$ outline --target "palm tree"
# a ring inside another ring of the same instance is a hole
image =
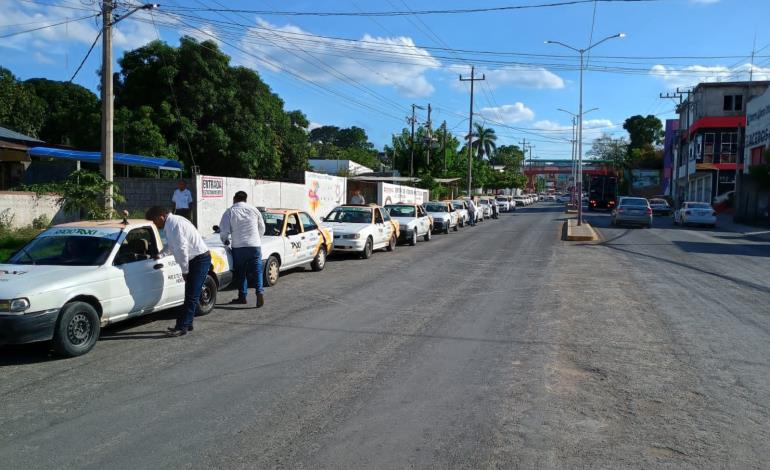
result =
[[[480,124],[474,124],[475,130],[471,135],[472,140],[471,141],[472,149],[474,149],[478,159],[481,160],[486,156],[488,158],[492,156],[496,150],[496,142],[497,137],[493,128],[486,128]]]

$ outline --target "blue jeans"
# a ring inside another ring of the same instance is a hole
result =
[[[195,315],[198,309],[201,293],[203,286],[212,264],[211,254],[207,252],[206,253],[190,260],[188,273],[185,285],[185,290],[184,305],[180,315],[177,319],[176,328],[188,328],[192,326]]]
[[[471,212],[470,214],[469,212],[469,223],[471,226],[475,226],[476,224],[476,216],[475,212]]]
[[[233,283],[238,289],[238,296],[241,300],[246,298],[249,285],[255,287],[258,294],[264,294],[263,281],[263,273],[262,264],[261,247],[240,247],[232,249],[234,273]]]

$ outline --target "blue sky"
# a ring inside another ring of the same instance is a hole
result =
[[[633,114],[656,114],[662,119],[673,117],[674,101],[659,99],[659,94],[703,81],[747,79],[754,46],[754,79],[770,79],[770,31],[766,26],[770,13],[770,0],[662,0],[646,2],[602,2],[547,8],[454,15],[353,16],[294,16],[266,13],[278,11],[346,11],[353,12],[455,9],[548,3],[555,0],[406,1],[402,0],[273,1],[169,0],[155,13],[140,12],[118,24],[114,38],[115,56],[159,37],[175,45],[181,33],[218,41],[234,63],[254,68],[285,101],[287,109],[301,109],[314,125],[358,126],[364,128],[378,147],[390,142],[390,135],[405,127],[411,104],[432,105],[434,127],[444,121],[458,136],[467,132],[468,85],[458,81],[458,74],[468,75],[472,63],[487,79],[476,84],[475,120],[496,129],[501,144],[531,141],[535,159],[569,158],[570,117],[556,108],[578,111],[577,55],[559,46],[544,44],[545,40],[559,41],[578,47],[586,47],[593,27],[593,41],[623,31],[628,37],[607,41],[591,51],[584,79],[584,108],[600,108],[585,116],[585,150],[600,132],[623,136],[622,121]],[[94,38],[99,24],[95,18],[0,39],[0,63],[22,78],[41,77],[65,81],[72,75]],[[90,14],[99,7],[95,0],[0,0],[0,36]],[[101,53],[99,44],[74,81],[96,91]],[[236,14],[199,11],[222,6],[250,11]],[[180,8],[196,9],[178,16]],[[418,120],[426,121],[425,111],[419,112]]]

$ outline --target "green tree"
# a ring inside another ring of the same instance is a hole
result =
[[[370,141],[364,129],[354,126],[347,128],[340,128],[336,126],[322,126],[310,131],[309,140],[313,149],[312,153],[320,158],[329,159],[343,159],[350,160],[375,170],[379,169],[378,153]]]
[[[663,125],[660,119],[653,115],[642,116],[640,115],[634,115],[625,120],[623,127],[629,134],[629,152],[634,149],[643,148],[646,146],[652,146],[659,145],[662,141],[664,134]]]
[[[485,159],[484,157],[490,158],[495,154],[497,136],[494,129],[490,128],[486,128],[482,125],[477,123],[478,124],[474,124],[474,130],[471,136],[471,143],[474,153],[479,160]]]
[[[79,85],[67,82],[56,81],[40,78],[35,78],[24,81],[24,86],[44,103],[44,117],[39,134],[39,138],[50,144],[62,144],[85,150],[98,150],[100,146],[100,124],[101,120],[100,99],[91,91]]]
[[[15,131],[34,137],[38,137],[45,117],[45,103],[38,97],[23,83],[18,80],[8,69],[0,67],[0,125],[8,127]]]

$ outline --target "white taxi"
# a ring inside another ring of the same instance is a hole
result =
[[[390,217],[385,210],[375,204],[370,205],[348,205],[338,206],[329,213],[324,220],[324,226],[333,230],[334,238],[333,246],[335,251],[358,253],[364,259],[370,258],[374,250],[385,248],[389,251],[393,251],[396,246],[398,234]]]
[[[333,230],[328,227],[321,226],[312,215],[304,211],[288,209],[263,209],[262,213],[266,227],[261,249],[264,269],[264,285],[273,286],[277,283],[280,272],[304,265],[309,264],[313,271],[320,271],[324,269],[327,257],[333,249]]]
[[[418,204],[404,203],[390,204],[383,207],[399,225],[400,237],[401,241],[407,242],[412,246],[416,245],[419,237],[423,237],[424,241],[430,241],[433,228],[433,220],[422,205]]]
[[[0,344],[18,344],[52,340],[55,352],[68,356],[82,355],[94,347],[103,326],[137,316],[182,305],[184,298],[184,283],[181,270],[171,255],[155,259],[162,248],[162,241],[155,226],[148,220],[118,220],[70,223],[54,226],[44,231],[19,250],[4,264],[0,264]],[[208,240],[213,262],[202,292],[198,314],[208,314],[214,307],[218,289],[226,286],[232,280],[230,250],[215,237]]]
[[[460,218],[459,211],[456,211],[452,203],[445,201],[431,201],[424,204],[425,209],[429,215],[433,218],[434,224],[433,230],[437,232],[441,231],[445,234],[449,233],[450,229],[457,231],[460,223]]]

